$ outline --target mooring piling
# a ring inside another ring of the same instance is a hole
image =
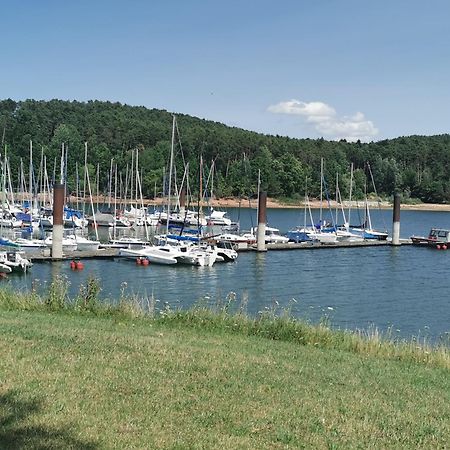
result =
[[[65,184],[55,184],[53,190],[53,221],[52,244],[52,259],[62,259],[63,255],[62,247],[63,233],[63,214],[64,210],[65,190]]]
[[[265,191],[259,193],[258,212],[258,216],[257,239],[257,251],[262,252],[266,251],[265,239],[266,223],[266,212],[267,196],[267,192]]]
[[[400,194],[396,193],[394,194],[393,213],[393,222],[392,241],[392,245],[397,246],[401,245],[400,238]]]

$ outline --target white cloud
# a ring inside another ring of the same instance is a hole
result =
[[[282,102],[268,107],[268,111],[275,113],[289,114],[296,115],[301,115],[309,117],[327,117],[334,116],[336,113],[334,109],[328,105],[322,102],[312,102],[308,103],[293,99],[293,100]]]
[[[272,105],[267,108],[268,111],[277,114],[284,114],[304,116],[306,122],[312,125],[318,133],[331,139],[345,139],[348,141],[370,141],[377,135],[379,131],[374,125],[372,121],[366,119],[362,112],[358,112],[352,116],[348,116],[338,117],[334,108],[327,104],[322,102],[305,102],[293,99],[291,100]]]

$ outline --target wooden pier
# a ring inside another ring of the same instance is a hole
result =
[[[286,244],[266,244],[267,251],[311,250],[347,248],[374,247],[384,247],[392,245],[390,241],[365,240],[367,241],[349,242],[342,242],[329,244],[311,243],[308,242],[298,243],[291,242]],[[32,255],[29,258],[34,262],[42,262],[65,261],[87,259],[112,259],[118,256],[119,248],[101,248],[96,251],[76,251],[63,254],[62,258],[54,258],[48,253]],[[238,252],[248,252],[257,251],[256,245],[237,249]],[[400,241],[402,245],[412,245],[411,239],[405,239]]]
[[[118,248],[101,248],[96,251],[76,251],[65,253],[64,252],[62,258],[54,258],[48,254],[41,254],[31,255],[30,258],[33,262],[46,262],[70,260],[89,259],[111,259],[118,256]]]
[[[305,242],[297,243],[291,242],[284,244],[266,244],[266,250],[302,250],[325,249],[369,247],[383,247],[392,245],[391,241],[381,240],[363,240],[365,241],[345,242],[340,242],[325,244],[314,242]],[[239,248],[238,252],[253,251],[257,251],[257,247],[253,245],[246,248]],[[410,239],[404,239],[399,242],[403,245],[411,245],[412,243]]]

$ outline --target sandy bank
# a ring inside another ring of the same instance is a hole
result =
[[[218,198],[208,202],[201,202],[204,208],[211,206],[218,209],[225,208],[238,208],[239,206],[245,208],[251,207],[256,209],[257,205],[257,199],[222,198]],[[404,210],[431,211],[450,211],[450,204],[439,204],[422,203],[418,204],[402,204],[401,207]],[[305,206],[303,201],[294,202],[287,204],[272,198],[268,198],[267,203],[267,208],[294,209],[302,208]],[[372,200],[368,202],[370,208],[375,209],[375,208],[388,209],[392,209],[392,203],[384,201],[380,202]],[[155,199],[144,199],[144,204],[149,206],[154,205],[165,205],[167,200],[163,198]],[[94,196],[93,203],[108,203],[108,196],[100,196],[98,199]],[[364,201],[352,201],[351,203],[353,208],[364,208]],[[310,202],[311,208],[320,208],[320,201],[313,198]],[[330,201],[330,208],[336,208],[336,201]],[[344,201],[344,209],[350,206],[348,201]],[[76,197],[71,197],[69,202],[76,203]],[[323,204],[323,209],[328,207],[326,200]],[[123,203],[118,200],[118,204]],[[173,199],[171,204],[174,205]]]

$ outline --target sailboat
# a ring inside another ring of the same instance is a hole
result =
[[[96,236],[95,240],[90,239],[82,234],[81,235],[76,232],[73,235],[73,239],[74,238],[77,245],[77,251],[96,251],[99,249],[100,243],[98,236],[98,230],[96,224],[96,220],[94,207],[93,202],[91,186],[88,167],[87,162],[87,141],[85,144],[85,157],[84,172],[83,195],[85,198],[86,186],[87,183],[91,209],[93,213],[93,218],[94,228]]]
[[[388,236],[388,232],[384,231],[375,230],[372,225],[372,221],[370,211],[367,193],[367,181],[365,184],[364,209],[364,217],[363,224],[357,227],[351,227],[351,232],[356,233],[363,237],[363,239],[372,240],[386,240]],[[367,161],[366,165],[368,169],[370,174],[373,187],[376,195],[378,196],[376,189],[372,172],[369,164]]]
[[[315,225],[312,215],[309,197],[307,193],[307,178],[305,184],[304,213],[304,222],[303,227],[299,226],[291,230],[287,234],[289,240],[299,243],[300,242],[316,241],[325,244],[337,243],[337,236],[335,230],[333,229],[328,232],[322,230],[322,205],[320,211],[320,219],[318,227]],[[308,213],[311,226],[306,226],[307,220],[307,211]],[[321,182],[321,201],[322,199],[322,180]],[[321,169],[321,180],[323,177]]]

